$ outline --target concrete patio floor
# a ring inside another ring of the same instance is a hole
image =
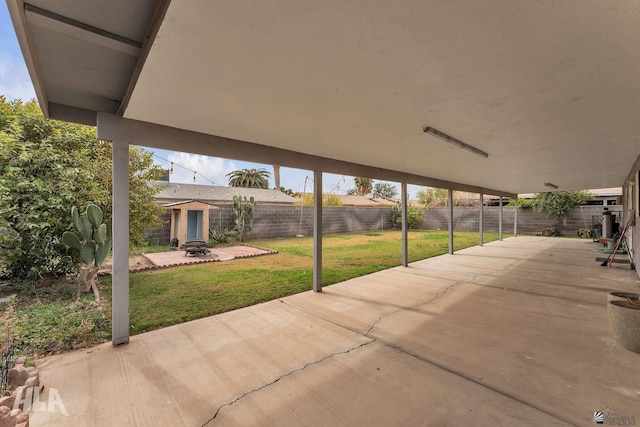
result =
[[[603,410],[634,418],[640,424],[640,355],[616,347],[609,329],[605,295],[610,290],[638,291],[640,282],[635,272],[623,267],[602,268],[595,260],[598,245],[586,240],[521,236],[410,264],[410,268],[395,268],[330,286],[319,294],[309,292],[135,336],[128,345],[113,348],[110,343],[48,358],[40,367],[40,379],[45,386],[40,401],[52,387],[58,391],[67,412],[31,412],[31,425],[154,426],[315,426],[502,425],[506,426],[591,425],[594,411]]]

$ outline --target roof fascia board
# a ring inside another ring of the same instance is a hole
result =
[[[98,138],[106,140],[125,141],[130,144],[225,158],[269,164],[277,164],[281,166],[353,176],[365,176],[395,182],[405,182],[411,184],[513,198],[517,196],[512,193],[442,180],[434,178],[316,156],[218,136],[210,135],[144,122],[127,119],[108,113],[98,113]]]
[[[171,2],[171,0],[163,0],[159,1],[149,24],[145,38],[142,43],[140,52],[137,59],[135,66],[117,112],[120,116],[124,115],[129,102],[152,46],[155,40],[161,25]]]
[[[74,123],[82,124],[95,127],[97,124],[97,113],[94,111],[73,107],[55,103],[49,103],[48,105],[49,117],[53,119]]]
[[[44,88],[44,84],[41,76],[39,72],[40,69],[37,58],[35,56],[35,48],[30,34],[28,30],[23,0],[6,0],[7,6],[20,47],[34,88],[39,105],[42,110],[45,117],[49,118],[48,100]]]

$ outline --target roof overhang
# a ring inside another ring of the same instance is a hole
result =
[[[515,2],[509,0],[469,1],[387,1],[294,3],[288,2],[150,1],[7,0],[16,31],[44,113],[52,117],[93,125],[98,112],[119,115],[135,123],[146,122],[187,132],[183,135],[208,135],[251,150],[250,156],[230,148],[216,152],[193,141],[188,151],[222,157],[234,150],[234,158],[286,165],[277,161],[279,154],[298,153],[309,161],[289,166],[313,169],[335,161],[337,173],[392,171],[373,178],[397,177],[396,181],[449,183],[447,188],[507,194],[548,191],[547,182],[562,190],[621,186],[640,151],[640,87],[638,83],[640,31],[640,2],[587,0]],[[430,126],[489,154],[486,158],[459,148],[423,131]],[[165,140],[162,144],[148,141],[150,146],[186,151],[183,142]]]

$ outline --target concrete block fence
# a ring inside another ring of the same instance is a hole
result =
[[[256,239],[283,237],[292,237],[298,234],[309,236],[313,235],[313,207],[265,205],[257,204],[254,213],[254,224],[249,238]],[[386,230],[392,228],[391,209],[387,207],[323,207],[323,230],[325,234]],[[603,206],[594,206],[587,205],[575,207],[568,216],[555,225],[562,235],[575,236],[578,229],[592,226],[593,217],[599,217],[603,211]],[[552,217],[527,209],[518,211],[518,234],[534,234],[540,229],[553,226],[554,222]],[[454,231],[477,231],[479,227],[479,207],[454,207]],[[448,226],[448,208],[439,208],[425,209],[421,229],[430,230],[446,230]],[[234,224],[231,218],[231,205],[217,205],[220,209],[210,211],[210,226],[215,227],[233,228]],[[160,218],[165,226],[147,230],[147,237],[150,242],[156,244],[168,243],[170,239],[170,216],[168,212]],[[499,208],[494,206],[489,207],[485,206],[483,212],[484,232],[498,232]],[[513,232],[514,208],[506,205],[503,209],[503,230],[504,234]],[[609,211],[620,216],[623,206],[608,206]]]

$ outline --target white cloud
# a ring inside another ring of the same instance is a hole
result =
[[[179,152],[173,152],[166,157],[170,162],[174,162],[173,173],[170,177],[170,182],[193,183],[193,171],[197,171],[196,180],[196,184],[211,185],[210,180],[214,181],[216,185],[221,185],[226,186],[228,183],[227,173],[238,169],[233,161],[229,160]]]
[[[9,100],[20,99],[26,102],[35,97],[35,92],[25,65],[20,58],[12,58],[4,54],[0,54],[0,94],[4,95]]]

